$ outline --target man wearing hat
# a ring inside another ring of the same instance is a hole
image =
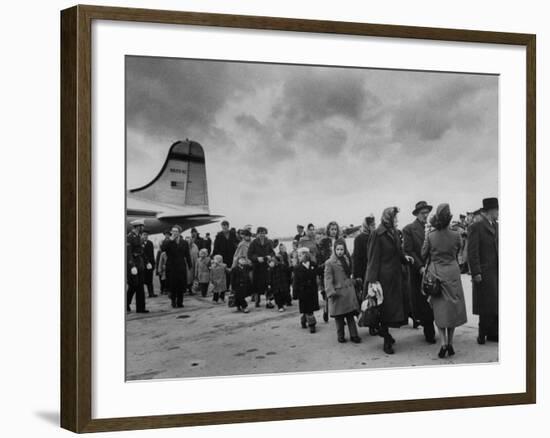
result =
[[[480,213],[481,219],[470,226],[468,233],[468,261],[473,283],[473,313],[479,316],[478,335],[477,342],[484,345],[486,340],[498,342],[499,308],[499,283],[498,272],[499,268],[498,253],[498,218],[499,206],[497,198],[485,198],[483,202],[483,206]]]
[[[413,222],[407,225],[403,229],[403,248],[406,255],[412,257],[414,263],[409,267],[410,295],[410,299],[414,320],[419,321],[423,328],[424,336],[426,341],[431,344],[435,343],[435,334],[433,310],[427,300],[427,298],[422,292],[422,279],[425,268],[425,261],[422,255],[422,248],[425,238],[425,228],[428,216],[433,207],[425,201],[419,201],[416,205],[412,213],[416,218]]]
[[[127,281],[128,285],[127,296],[127,311],[131,311],[130,305],[135,294],[136,297],[136,313],[148,313],[149,311],[145,309],[144,274],[144,266],[143,248],[140,234],[143,232],[144,220],[138,219],[131,222],[132,229],[127,236]]]

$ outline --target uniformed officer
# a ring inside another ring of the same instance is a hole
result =
[[[144,226],[144,220],[138,220],[131,221],[132,229],[127,236],[127,281],[128,285],[127,296],[127,311],[131,311],[130,305],[135,294],[136,297],[136,313],[148,313],[149,311],[145,309],[144,276],[144,267],[143,248],[140,234]]]

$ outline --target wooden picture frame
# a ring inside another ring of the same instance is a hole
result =
[[[358,415],[535,403],[536,397],[536,150],[535,146],[536,36],[529,34],[510,33],[310,20],[283,18],[88,6],[76,6],[61,12],[61,228],[63,237],[61,241],[61,427],[76,432],[90,432],[156,428]],[[303,32],[482,43],[525,46],[526,50],[526,146],[527,178],[526,293],[526,391],[522,393],[344,404],[188,414],[92,419],[92,321],[91,272],[92,188],[91,125],[92,107],[91,76],[92,67],[91,30],[92,20],[108,20]]]

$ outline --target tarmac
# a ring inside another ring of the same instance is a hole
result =
[[[317,333],[301,328],[297,301],[284,312],[265,308],[265,299],[259,309],[249,305],[249,313],[238,312],[224,303],[214,303],[210,297],[184,296],[184,308],[173,309],[167,294],[147,299],[148,314],[126,313],[126,379],[130,381],[140,380],[302,372],[414,366],[432,366],[498,362],[498,343],[477,344],[477,317],[471,314],[471,281],[469,276],[463,275],[463,282],[468,314],[468,323],[456,329],[454,343],[455,357],[438,358],[439,343],[431,345],[425,342],[421,327],[413,329],[411,319],[408,326],[390,330],[396,341],[393,355],[386,355],[382,349],[382,338],[369,335],[367,328],[359,328],[362,344],[349,343],[349,334],[346,327],[347,344],[337,343],[335,323],[331,317],[326,324],[322,319],[322,311],[316,312]]]

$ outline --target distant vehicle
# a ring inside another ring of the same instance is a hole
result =
[[[151,234],[161,233],[176,224],[181,226],[183,230],[219,221],[224,216],[210,215],[208,196],[204,148],[199,143],[188,140],[178,141],[171,146],[164,164],[156,177],[146,185],[128,191],[126,201],[126,227],[130,228],[130,222],[136,219],[144,219],[145,229]]]

